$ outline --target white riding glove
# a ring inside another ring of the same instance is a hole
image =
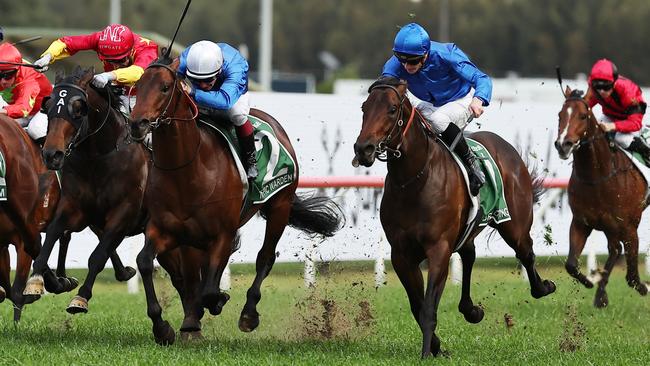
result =
[[[95,87],[100,88],[104,88],[109,82],[114,80],[116,79],[116,75],[112,72],[103,72],[105,73],[95,74],[91,82]]]
[[[33,65],[37,67],[37,71],[42,72],[44,72],[48,70],[48,66],[52,60],[52,55],[49,53],[47,53],[33,63]]]

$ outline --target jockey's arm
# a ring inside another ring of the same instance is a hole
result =
[[[4,107],[7,115],[12,118],[23,118],[29,116],[32,111],[40,90],[39,84],[35,81],[25,81],[14,88],[14,103],[8,105]]]
[[[194,94],[195,99],[199,105],[214,109],[227,110],[231,108],[243,93],[246,86],[244,73],[235,73],[228,76],[221,86],[219,90],[204,91],[199,89],[195,89]]]
[[[75,54],[77,52],[83,50],[91,50],[96,48],[97,42],[97,38],[96,34],[84,34],[86,35],[68,36],[62,37],[54,41],[40,57],[50,54],[52,57],[52,61],[54,61],[68,57]]]
[[[616,121],[614,122],[616,131],[622,133],[628,133],[635,132],[640,130],[642,126],[643,113],[635,113],[629,115],[627,119],[623,120]]]
[[[111,71],[115,74],[116,80],[119,84],[128,85],[134,85],[140,78],[144,72],[144,69],[140,66],[136,65],[132,65],[127,67],[118,69]]]
[[[448,54],[444,55],[443,59],[458,73],[460,77],[471,83],[475,90],[474,97],[482,101],[482,106],[488,106],[490,102],[492,93],[492,82],[490,77],[475,66],[469,59],[460,49],[453,45]]]

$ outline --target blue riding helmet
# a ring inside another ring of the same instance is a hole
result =
[[[423,56],[429,52],[430,48],[430,37],[424,28],[418,24],[414,23],[410,23],[402,27],[395,37],[394,43],[393,52],[403,54]]]

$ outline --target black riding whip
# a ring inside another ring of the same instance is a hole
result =
[[[559,84],[561,88],[561,90],[564,94],[564,90],[562,82],[562,78],[561,74],[560,67],[559,65],[556,65],[556,73]]]
[[[179,30],[182,23],[190,5],[191,1],[192,0],[188,0],[185,7],[175,32],[170,43],[168,47],[165,51],[164,58],[168,58],[171,52],[172,47]]]
[[[17,41],[18,42],[13,43],[14,46],[27,43],[30,42],[41,39],[43,37],[41,36],[34,36],[29,38]]]

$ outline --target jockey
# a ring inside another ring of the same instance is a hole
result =
[[[188,94],[193,97],[200,108],[218,112],[225,112],[228,118],[234,125],[242,153],[244,166],[248,178],[253,179],[257,177],[256,152],[253,127],[248,117],[250,110],[248,91],[248,62],[236,49],[225,43],[217,43],[204,40],[195,43],[185,49],[180,56],[180,63],[178,69],[179,74],[188,79],[190,83],[182,83],[183,87]]]
[[[50,95],[53,89],[52,85],[44,74],[40,73],[29,67],[0,63],[0,113],[14,119],[25,129],[29,136],[41,145],[47,133],[48,119],[46,114],[39,112],[43,98]],[[18,64],[23,63],[22,56],[15,46],[7,42],[0,44],[0,61]]]
[[[443,141],[450,146],[457,140],[454,150],[460,157],[468,170],[471,194],[476,196],[485,181],[485,177],[474,154],[469,148],[461,132],[473,117],[478,118],[484,111],[483,107],[489,105],[492,92],[492,83],[490,78],[473,64],[465,54],[453,43],[440,43],[431,41],[425,29],[416,23],[410,23],[401,28],[395,38],[393,49],[394,55],[384,64],[382,75],[407,80],[408,90],[421,101],[416,107],[423,117],[429,121],[436,133],[440,134]]]
[[[646,104],[643,98],[641,89],[632,81],[618,74],[616,66],[608,59],[600,59],[593,66],[588,80],[589,88],[585,97],[590,107],[600,104],[602,108],[602,115],[598,120],[601,127],[605,132],[615,132],[614,139],[617,144],[630,151],[640,153],[646,161],[650,162],[650,148],[638,134],[642,126],[642,120],[646,110]]]
[[[99,88],[105,87],[110,81],[124,87],[124,94],[121,98],[123,105],[130,110],[135,103],[135,92],[131,90],[132,98],[129,98],[129,88],[137,82],[148,65],[158,57],[158,45],[152,41],[132,32],[128,27],[120,24],[111,24],[102,30],[94,33],[83,35],[62,37],[54,41],[34,64],[45,71],[48,65],[54,61],[68,57],[82,50],[92,50],[97,52],[98,57],[103,63],[104,72],[93,75],[92,84]]]

